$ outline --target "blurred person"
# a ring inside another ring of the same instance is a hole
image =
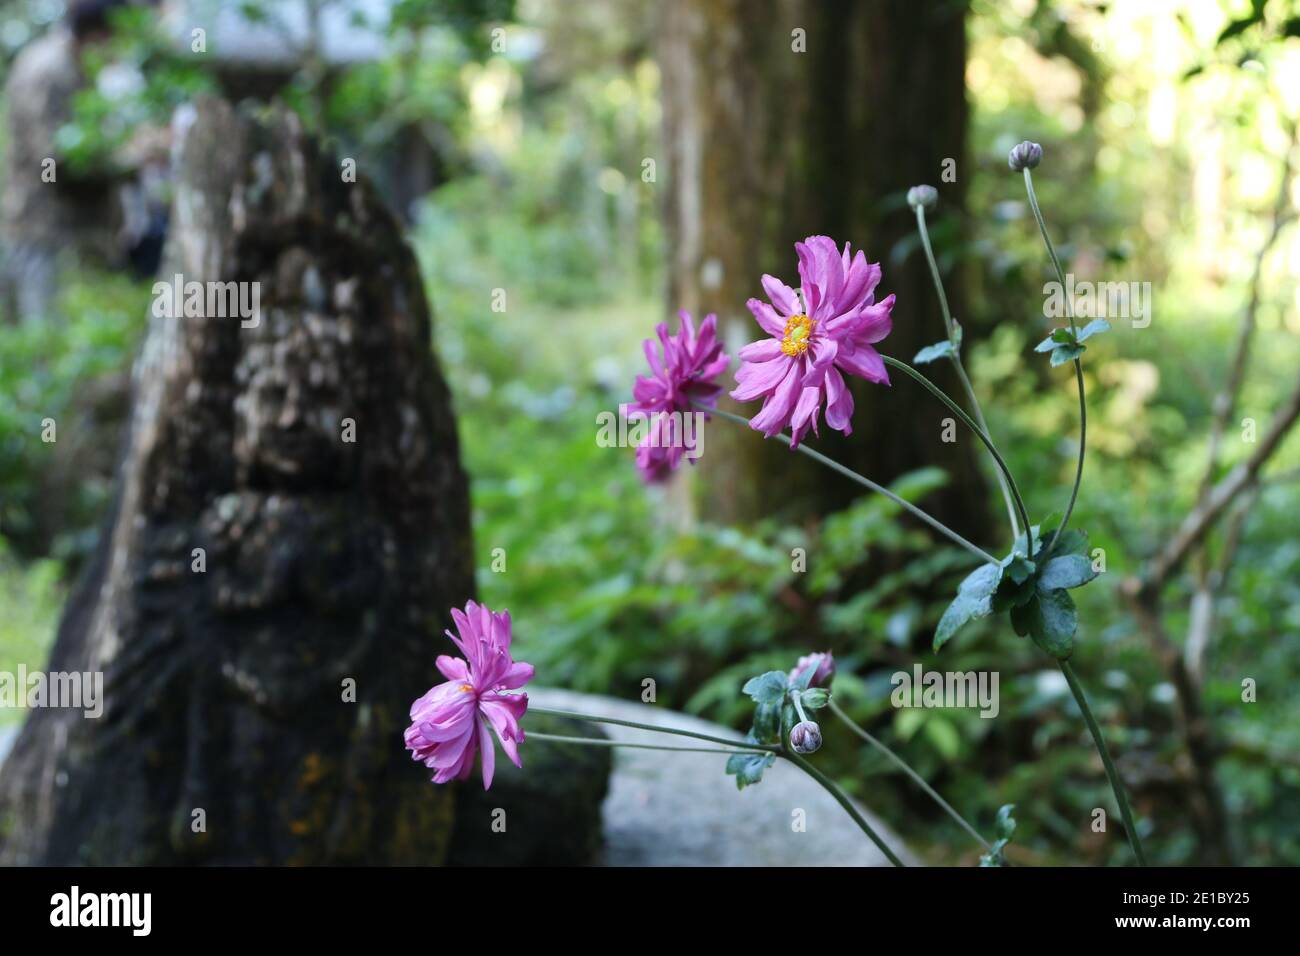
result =
[[[73,118],[73,97],[87,85],[85,59],[88,52],[103,45],[111,36],[110,22],[113,11],[127,6],[130,0],[70,0],[63,21],[29,44],[15,59],[3,93],[9,106],[7,172],[3,189],[3,297],[6,314],[24,322],[50,315],[56,295],[59,271],[65,260],[117,265],[122,259],[124,225],[138,234],[124,237],[128,245],[158,228],[156,221],[125,224],[119,188],[124,180],[121,169],[75,171],[62,161],[56,142],[60,128]]]

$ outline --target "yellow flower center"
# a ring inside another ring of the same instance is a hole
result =
[[[473,693],[473,687],[465,682],[465,684],[460,685],[459,691],[466,693]]]
[[[805,313],[789,317],[787,321],[782,341],[782,350],[787,356],[796,357],[808,351],[809,342],[815,323]]]

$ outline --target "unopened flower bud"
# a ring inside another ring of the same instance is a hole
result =
[[[790,733],[790,743],[795,752],[801,754],[812,754],[822,746],[822,736],[819,726],[811,721],[802,721],[794,726]]]
[[[1008,156],[1008,162],[1011,169],[1018,172],[1028,168],[1036,168],[1041,160],[1043,154],[1042,147],[1035,142],[1023,141],[1011,149]]]
[[[910,207],[915,210],[919,207],[932,208],[935,204],[938,197],[937,191],[934,187],[927,185],[920,185],[910,188],[907,194],[907,201]]]

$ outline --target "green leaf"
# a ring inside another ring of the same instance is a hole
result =
[[[797,721],[797,712],[790,701],[786,700],[781,707],[781,720],[779,741],[783,742],[787,739],[792,729]]]
[[[1058,530],[1054,528],[1041,536],[1040,545],[1053,546],[1053,555],[1072,554],[1088,554],[1088,541],[1086,533],[1075,529],[1067,529],[1060,537],[1060,543],[1056,544]],[[1036,553],[1040,548],[1036,547]]]
[[[1111,326],[1107,320],[1099,318],[1091,322],[1079,331],[1076,341],[1080,343],[1093,336],[1110,330]]]
[[[1087,348],[1082,345],[1061,345],[1052,352],[1050,362],[1051,367],[1056,367],[1070,361],[1077,359]]]
[[[916,353],[913,359],[913,364],[925,364],[946,357],[951,357],[957,353],[951,341],[943,341],[925,347]]]
[[[781,738],[781,702],[776,703],[762,703],[757,706],[753,726],[751,733],[758,742],[770,742]]]
[[[1010,839],[1016,827],[1016,821],[1011,815],[1015,808],[1015,804],[1006,804],[999,808],[996,817],[995,828],[999,837],[1004,840]]]
[[[1034,578],[1028,578],[1018,584],[1004,576],[992,598],[991,605],[993,613],[999,613],[1010,608],[1022,606],[1034,597],[1037,590]]]
[[[1038,578],[1038,589],[1046,591],[1075,588],[1087,583],[1097,576],[1097,572],[1093,570],[1092,563],[1086,556],[1078,554],[1065,554],[1048,561]]]
[[[1027,629],[1029,635],[1040,648],[1061,660],[1068,659],[1073,651],[1073,639],[1077,626],[1077,615],[1075,606],[1067,591],[1063,590],[1041,591],[1023,608],[1013,609],[1012,614],[1013,626],[1015,626],[1017,612],[1021,613],[1021,622]]]
[[[774,764],[776,757],[775,753],[753,754],[742,754],[738,753],[730,756],[727,761],[726,770],[727,775],[735,775],[738,790],[742,790],[747,786],[761,782],[764,771]]]
[[[1036,591],[1029,601],[1022,605],[1011,607],[1010,618],[1014,632],[1021,637],[1029,636],[1031,632],[1031,620],[1038,615],[1038,601]]]
[[[958,731],[951,721],[939,716],[932,716],[924,723],[923,732],[929,741],[946,761],[951,762],[956,759],[960,751],[961,739]]]
[[[1028,580],[1034,575],[1036,568],[1035,563],[1021,555],[1014,552],[1001,562],[1005,570],[1005,576],[1011,579],[1016,584],[1020,584]]]
[[[985,564],[971,572],[959,585],[958,594],[945,611],[936,630],[933,647],[936,651],[945,643],[964,625],[973,619],[985,617],[992,612],[991,599],[1001,579],[1002,571],[1001,566]]]
[[[784,698],[788,685],[788,677],[786,673],[779,671],[769,671],[757,677],[751,678],[742,688],[743,692],[752,698],[757,704],[777,704]]]

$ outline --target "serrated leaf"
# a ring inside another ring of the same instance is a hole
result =
[[[1076,359],[1087,349],[1082,345],[1061,345],[1052,352],[1050,362],[1051,367],[1056,367]]]
[[[1040,590],[1047,591],[1075,588],[1087,583],[1097,576],[1097,572],[1092,568],[1092,563],[1086,556],[1078,554],[1066,554],[1049,560],[1038,577],[1037,584]]]
[[[764,771],[774,764],[776,757],[775,753],[753,754],[747,754],[735,753],[728,758],[726,766],[726,774],[736,776],[737,790],[742,790],[747,786],[761,782]]]
[[[1107,320],[1099,318],[1089,323],[1084,328],[1080,330],[1076,341],[1080,343],[1093,336],[1110,330],[1111,326]]]
[[[759,742],[770,742],[781,738],[781,701],[775,703],[763,703],[758,705],[755,712],[752,734]]]
[[[1067,591],[1063,590],[1041,591],[1024,608],[1029,635],[1040,648],[1061,660],[1068,659],[1073,651],[1073,637],[1077,628],[1077,615],[1074,603]]]
[[[785,697],[788,685],[788,677],[786,673],[779,671],[769,671],[759,676],[752,678],[743,686],[742,691],[753,699],[757,704],[777,704]]]
[[[1001,579],[1002,569],[999,565],[985,564],[971,572],[960,584],[957,595],[945,611],[938,624],[932,646],[936,651],[954,635],[958,629],[973,619],[984,617],[992,612],[991,598]]]
[[[950,357],[956,353],[951,341],[943,341],[925,347],[916,353],[913,359],[913,364],[925,364],[946,357]]]

